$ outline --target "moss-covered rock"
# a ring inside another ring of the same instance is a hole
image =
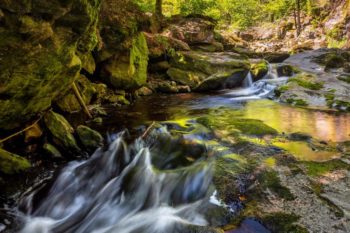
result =
[[[50,157],[55,158],[62,158],[62,155],[58,149],[53,145],[49,143],[45,143],[43,146],[43,149],[47,155],[48,154]]]
[[[298,84],[298,85],[307,89],[314,90],[319,90],[323,88],[325,83],[317,81],[317,77],[311,74],[303,73],[302,73],[288,80],[290,81],[287,82],[294,82]]]
[[[80,150],[75,139],[73,135],[74,131],[73,127],[69,124],[69,123],[63,116],[52,111],[50,111],[45,115],[44,119],[46,126],[49,130],[56,144],[65,149],[72,152],[79,152]]]
[[[132,44],[130,49],[126,54],[118,55],[108,60],[108,62],[103,66],[101,75],[108,83],[117,88],[122,89],[136,89],[140,87],[146,83],[147,79],[148,55],[148,50],[147,43],[145,37],[143,33],[139,33],[132,41]]]
[[[11,175],[17,173],[24,171],[30,168],[31,166],[30,162],[26,159],[15,154],[9,152],[0,148],[0,172]]]
[[[100,133],[86,126],[82,125],[79,125],[76,130],[81,142],[88,150],[92,150],[97,148],[101,146],[103,142],[103,138]]]
[[[255,63],[254,62],[251,66],[251,72],[253,76],[254,81],[260,80],[261,79],[267,74],[269,69],[269,65],[267,61],[263,60],[260,61]]]
[[[243,133],[245,134],[252,135],[260,136],[267,135],[274,135],[278,134],[277,130],[276,130],[262,122],[263,121],[252,119],[238,119],[240,118],[233,120],[232,123],[235,127]]]
[[[277,213],[272,213],[263,217],[262,221],[268,228],[270,230],[274,233],[284,232],[293,233],[308,233],[309,231],[303,227],[297,224],[297,222],[300,218],[300,217],[294,214],[290,214],[281,212],[275,212]]]
[[[202,81],[194,90],[200,92],[213,90],[217,90],[236,87],[241,85],[245,78],[247,74],[247,71],[243,69],[237,69],[229,72],[219,72],[215,74],[210,76]]]
[[[196,87],[200,83],[203,76],[203,74],[199,73],[192,72],[186,71],[180,69],[174,68],[170,68],[167,72],[168,76],[174,81],[181,84],[190,86],[192,88]]]
[[[78,75],[81,67],[81,61],[77,54],[85,54],[94,48],[97,42],[96,26],[100,4],[100,0],[69,0],[64,2],[58,1],[42,1],[38,2],[26,1],[21,3],[11,0],[0,4],[0,8],[3,13],[3,20],[0,27],[0,84],[0,106],[2,110],[0,114],[0,128],[11,129],[30,119],[42,111],[48,109],[55,98],[70,86]]]
[[[190,51],[192,52],[178,52],[174,54],[171,60],[171,64],[172,68],[169,69],[168,74],[171,80],[175,81],[188,86],[197,91],[208,91],[236,87],[241,85],[250,68],[249,62],[238,55],[233,53],[212,53],[196,52]]]

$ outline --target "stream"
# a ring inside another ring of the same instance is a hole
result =
[[[225,199],[217,183],[216,161],[222,158],[233,158],[232,172],[240,174],[234,182],[239,195],[246,193],[250,180],[242,175],[247,173],[251,158],[245,158],[245,150],[234,144],[243,141],[259,145],[267,142],[272,154],[287,151],[300,161],[326,161],[340,156],[338,152],[326,150],[313,150],[306,141],[289,141],[285,139],[290,134],[297,133],[308,135],[315,140],[331,144],[350,140],[350,114],[336,113],[298,108],[281,104],[273,100],[273,93],[276,85],[286,82],[289,77],[278,77],[272,65],[268,74],[263,79],[253,83],[251,74],[247,75],[243,87],[210,94],[200,94],[156,95],[142,98],[131,106],[119,109],[105,108],[108,114],[103,120],[103,125],[91,123],[92,127],[108,136],[109,145],[105,148],[100,148],[87,160],[71,162],[57,172],[55,179],[35,187],[21,198],[19,207],[11,211],[16,213],[21,233],[67,233],[71,232],[82,233],[90,232],[99,233],[107,233],[111,232],[126,233],[143,232],[147,233],[182,232],[218,232],[213,227],[220,227],[229,224],[214,215],[216,208],[225,209],[232,217],[237,216],[244,207],[240,201]],[[271,232],[256,219],[244,219],[240,228],[225,232],[238,233],[263,233]],[[279,136],[270,137],[268,133],[257,131],[261,123]],[[138,137],[154,122],[155,124],[150,133],[143,138]],[[271,155],[263,158],[254,158],[258,164],[270,161]],[[232,125],[234,121],[254,124],[248,129],[238,124]],[[71,118],[71,122],[79,122],[79,116]]]

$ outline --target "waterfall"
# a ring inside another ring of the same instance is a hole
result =
[[[276,67],[275,67],[271,64],[269,64],[268,67],[268,73],[262,78],[265,79],[277,79],[278,77],[278,76],[277,72]]]
[[[253,79],[251,71],[250,73],[249,71],[243,82],[243,87],[245,88],[249,88],[253,86]]]
[[[40,194],[40,190],[24,199],[22,205],[26,207],[25,225],[21,232],[26,233],[46,233],[50,232],[61,233],[110,233],[114,232],[123,233],[143,232],[148,233],[185,232],[186,226],[191,225],[203,226],[207,224],[206,220],[197,212],[198,207],[202,206],[211,182],[211,165],[204,162],[196,163],[184,168],[164,171],[153,168],[151,160],[153,144],[139,139],[129,146],[125,143],[121,133],[105,152],[99,148],[88,161],[73,162],[63,169],[49,191],[38,206],[34,205],[35,196]]]

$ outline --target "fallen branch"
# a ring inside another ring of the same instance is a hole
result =
[[[93,118],[86,105],[76,85],[74,81],[72,84],[72,88],[75,95],[79,103],[89,118],[90,119],[92,119]]]
[[[146,130],[141,137],[141,139],[144,139],[150,132],[154,126],[155,124],[155,122],[152,122],[152,123]]]
[[[39,116],[41,117],[34,122],[34,123],[27,127],[22,130],[19,131],[5,138],[0,140],[0,143],[2,143],[12,138],[25,132],[33,127],[41,120],[42,116]]]

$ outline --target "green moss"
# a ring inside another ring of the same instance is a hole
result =
[[[350,84],[350,76],[339,76],[341,77],[337,77],[337,79],[345,82]]]
[[[170,68],[167,72],[167,73],[171,80],[181,84],[190,86],[192,88],[196,87],[200,82],[201,78],[202,78],[200,74],[194,73],[195,72],[184,71],[180,69],[174,68]]]
[[[146,83],[147,79],[148,55],[149,53],[145,37],[143,33],[139,33],[132,41],[131,49],[128,54],[118,57],[118,59],[114,59],[110,60],[108,64],[104,66],[104,71],[103,75],[107,80],[110,84],[117,88],[122,89],[136,89],[140,87]]]
[[[341,68],[344,64],[345,60],[340,54],[336,54],[332,53],[333,54],[328,54],[325,59],[325,63],[326,69],[337,68]]]
[[[78,126],[76,130],[81,142],[87,149],[95,149],[102,145],[103,141],[103,138],[100,133],[86,126],[81,125],[79,126]]]
[[[278,96],[281,96],[282,94],[290,89],[290,86],[286,85],[283,85],[279,87],[275,90],[275,94]]]
[[[50,131],[55,141],[57,141],[60,146],[67,149],[72,150],[75,152],[81,151],[80,150],[73,135],[74,130],[72,127],[64,117],[52,111],[50,111],[45,115],[44,120],[47,127]]]
[[[289,98],[285,101],[287,101],[287,103],[297,106],[303,107],[308,106],[308,104],[305,100],[301,99]]]
[[[11,175],[12,174],[18,173],[26,170],[30,168],[31,166],[30,162],[26,159],[19,156],[15,154],[13,154],[0,148],[0,172]]]
[[[288,200],[294,200],[295,198],[288,188],[282,185],[279,177],[278,176],[277,172],[273,171],[266,171],[262,173],[258,178],[259,181],[263,190],[268,189],[276,194],[281,198]]]
[[[227,155],[227,156],[216,159],[215,163],[214,172],[213,182],[218,192],[219,198],[226,202],[230,202],[237,199],[240,193],[239,186],[238,181],[239,183],[239,178],[240,174],[251,171],[254,166],[252,163],[248,163],[240,157],[231,155]]]
[[[289,79],[288,83],[289,82],[294,82],[298,84],[298,85],[307,89],[314,90],[319,90],[323,88],[324,87],[324,83],[322,82],[317,82],[315,76],[308,74],[301,74],[299,75],[298,75],[293,78]]]
[[[268,66],[268,62],[264,60],[261,61],[257,63],[253,63],[251,66],[251,71],[253,76],[255,80],[258,80],[264,77],[268,72],[269,67]]]
[[[288,233],[308,233],[309,231],[296,223],[300,218],[300,217],[294,214],[290,214],[281,212],[277,212],[265,216],[262,218],[262,222],[274,233],[283,233],[281,232]]]
[[[337,170],[346,169],[350,169],[350,166],[342,161],[340,160],[330,160],[332,161],[322,162],[303,162],[301,163],[305,166],[307,174],[310,176],[320,176],[333,171]]]
[[[277,130],[276,130],[269,126],[263,123],[262,121],[253,119],[236,119],[232,122],[235,127],[243,133],[245,134],[252,135],[260,136],[267,135],[274,135],[278,134]]]

